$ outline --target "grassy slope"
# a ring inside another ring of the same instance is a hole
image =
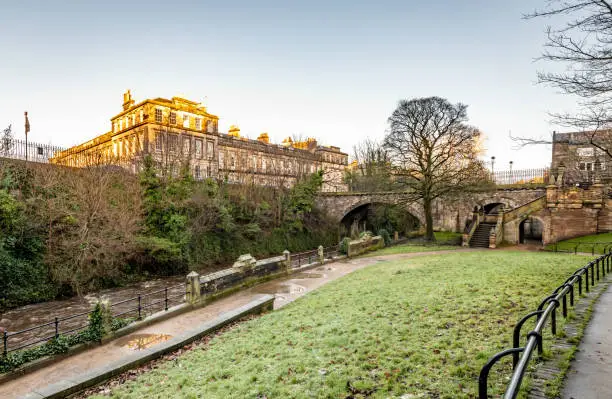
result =
[[[591,253],[594,246],[595,253],[602,254],[606,246],[607,247],[612,250],[612,233],[604,233],[600,234],[579,237],[564,241],[558,242],[557,245],[558,250],[563,251],[574,251],[577,244],[578,246],[577,251]],[[554,250],[555,245],[550,243],[546,248],[550,250]],[[591,243],[608,243],[599,245]]]
[[[568,274],[586,262],[586,257],[570,257],[561,254],[491,251],[439,255],[389,262],[382,262],[335,281],[281,309],[245,323],[212,341],[201,350],[192,351],[120,387],[111,394],[118,398],[204,397],[209,398],[296,398],[319,397],[339,398],[358,397],[370,393],[377,398],[398,398],[407,393],[439,398],[474,398],[477,394],[477,378],[480,368],[489,356],[510,346],[512,327],[519,317],[534,309],[542,298],[564,280]],[[500,395],[505,379],[498,375],[491,375],[492,394]]]
[[[375,251],[366,254],[365,256],[376,256],[397,254],[406,253],[429,252],[434,251],[451,250],[455,250],[463,248],[458,246],[442,245],[427,245],[427,246],[415,244],[405,244],[403,245],[399,245],[388,247]]]

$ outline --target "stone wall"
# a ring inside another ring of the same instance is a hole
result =
[[[371,237],[368,236],[358,240],[350,241],[347,251],[347,255],[350,257],[355,256],[371,251],[383,248],[385,245],[384,240],[381,236],[377,236]]]
[[[251,255],[242,255],[232,267],[199,277],[200,293],[200,297],[206,297],[218,295],[228,290],[233,289],[263,280],[273,278],[280,275],[286,274],[290,263],[290,258],[287,251],[286,255],[256,261]]]

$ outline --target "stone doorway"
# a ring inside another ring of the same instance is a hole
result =
[[[542,237],[543,239],[543,222],[536,218],[530,217],[522,221],[519,225],[519,244],[528,244],[543,245]]]

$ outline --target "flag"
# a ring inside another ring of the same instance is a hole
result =
[[[25,117],[25,131],[26,137],[29,131],[30,133],[30,124],[29,122],[27,110],[25,113],[24,111]]]

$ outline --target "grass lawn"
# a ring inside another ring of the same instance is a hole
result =
[[[403,244],[384,248],[368,253],[364,256],[376,256],[397,254],[406,253],[426,252],[448,250],[455,250],[463,248],[459,246],[441,245],[430,245],[408,244]]]
[[[111,395],[116,398],[161,398],[178,397],[197,398],[387,398],[472,398],[477,397],[477,378],[481,367],[492,354],[511,346],[512,327],[520,317],[536,308],[538,303],[591,257],[509,251],[455,253],[381,262],[335,281],[280,309],[244,323],[195,350],[187,353],[113,390]],[[511,372],[507,361],[503,376],[493,372],[490,379],[490,394],[499,397]]]
[[[440,231],[442,232],[434,232],[434,234],[436,241],[441,243],[452,242],[458,241],[460,245],[463,234],[462,233],[452,232],[444,232]]]
[[[577,246],[577,252],[585,252],[590,253],[594,250],[595,254],[603,254],[604,248],[612,249],[612,233],[604,233],[600,234],[579,237],[556,243],[557,249],[561,251],[569,251],[574,252]],[[548,244],[545,249],[554,250],[555,248],[555,244]],[[595,243],[605,243],[603,244],[593,244]]]

